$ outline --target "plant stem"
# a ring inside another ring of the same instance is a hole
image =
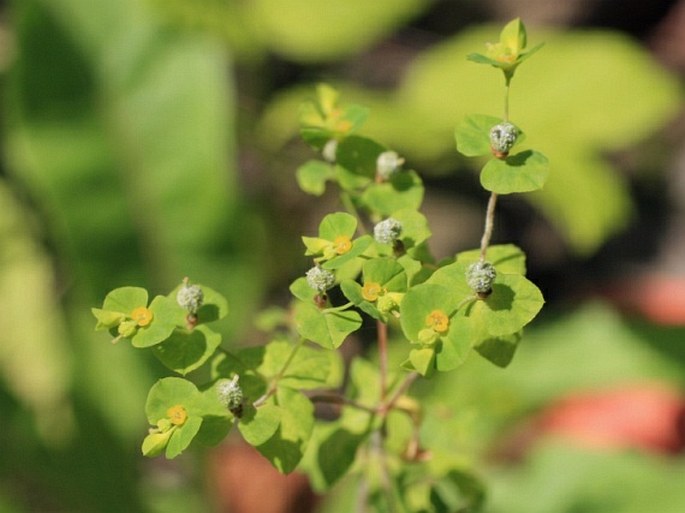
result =
[[[326,308],[322,310],[322,313],[334,313],[339,311],[343,311],[355,305],[351,302],[336,307],[332,307]]]
[[[252,404],[256,408],[263,405],[276,391],[278,383],[283,377],[289,366],[292,362],[299,349],[304,345],[305,339],[301,337],[298,342],[293,347],[288,357],[279,371],[271,380],[268,390]]]
[[[399,398],[403,395],[419,376],[418,372],[412,372],[406,375],[404,380],[401,384],[393,393],[384,405],[383,404],[382,410],[387,413],[392,409]]]
[[[381,402],[384,401],[387,393],[387,379],[388,357],[388,352],[387,341],[388,337],[387,330],[387,325],[380,320],[377,320],[377,333],[378,341],[379,361],[380,381],[381,397],[380,395]]]
[[[338,404],[353,407],[374,415],[377,413],[377,409],[372,407],[367,406],[342,396],[334,394],[317,394],[315,395],[309,396],[310,401],[315,402],[321,402],[333,404]]]
[[[497,199],[497,193],[492,192],[489,199],[486,212],[485,225],[480,247],[480,260],[481,262],[485,261],[488,246],[489,246],[493,230],[495,210]]]
[[[509,98],[510,84],[510,80],[506,80],[505,88],[504,101],[504,113],[503,120],[508,123],[509,117]]]

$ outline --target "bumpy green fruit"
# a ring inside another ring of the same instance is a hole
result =
[[[503,122],[491,127],[489,136],[491,147],[494,154],[498,157],[507,155],[517,140],[519,134],[516,126],[508,122]]]
[[[496,272],[495,268],[490,262],[484,261],[479,261],[469,266],[466,272],[467,283],[472,290],[481,298],[487,297],[492,291],[492,286],[496,276]]]

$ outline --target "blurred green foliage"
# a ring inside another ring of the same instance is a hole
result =
[[[355,56],[429,8],[430,2],[411,0],[308,2],[301,0],[16,0],[8,6],[15,44],[10,69],[2,75],[3,149],[0,182],[0,409],[0,511],[10,513],[29,511],[109,512],[164,511],[207,511],[208,506],[191,478],[174,487],[146,477],[137,448],[147,423],[140,408],[158,369],[153,361],[143,362],[124,346],[112,347],[96,342],[88,308],[113,287],[128,283],[165,291],[186,275],[214,286],[227,296],[233,310],[223,328],[234,342],[244,333],[265,288],[266,242],[264,225],[236,181],[236,96],[233,60],[261,62],[272,52],[298,63],[324,63]],[[566,32],[533,32],[533,42],[546,41],[533,66],[522,68],[512,91],[513,120],[531,134],[529,143],[542,149],[554,164],[545,191],[528,196],[579,252],[590,253],[631,219],[629,188],[601,154],[633,145],[661,128],[680,106],[681,88],[636,42],[610,32]],[[683,382],[683,369],[674,359],[673,347],[683,335],[635,328],[606,308],[592,307],[533,331],[506,373],[470,361],[464,372],[438,381],[425,435],[446,448],[436,454],[469,460],[478,456],[507,423],[565,390],[647,377]],[[454,153],[453,126],[468,113],[499,113],[501,82],[463,57],[497,34],[491,27],[469,29],[417,55],[394,91],[380,92],[341,83],[346,98],[372,107],[369,134],[402,152],[420,168],[451,169],[461,164]],[[683,511],[682,463],[658,461],[639,455],[583,455],[552,447],[534,453],[523,474],[493,473],[492,511],[546,511],[634,513],[649,511]],[[306,95],[300,86],[270,97],[255,136],[268,152],[277,153],[296,131],[296,106]],[[255,63],[253,80],[259,84],[260,67]]]

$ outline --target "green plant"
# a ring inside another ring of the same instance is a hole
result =
[[[330,181],[338,186],[344,211],[325,215],[315,236],[304,236],[305,255],[313,259],[313,267],[289,287],[294,299],[288,309],[270,309],[261,319],[272,340],[264,346],[227,350],[221,346],[222,337],[209,326],[225,316],[229,307],[223,295],[206,286],[185,281],[167,295],[149,299],[147,290],[137,287],[120,287],[108,293],[101,308],[93,308],[97,329],[108,330],[116,340],[129,340],[135,348],[149,348],[164,365],[181,377],[162,378],[151,388],[145,409],[151,428],[141,447],[144,455],[175,458],[194,441],[215,446],[235,424],[243,437],[284,474],[298,467],[307,472],[317,490],[326,490],[348,473],[364,476],[367,501],[381,511],[472,511],[482,503],[482,488],[469,466],[435,467],[420,440],[422,404],[407,394],[415,380],[458,368],[473,350],[497,366],[506,367],[513,357],[523,329],[543,307],[542,293],[525,276],[525,254],[512,244],[490,245],[498,195],[540,190],[548,176],[548,160],[537,151],[523,147],[524,132],[509,120],[509,90],[517,67],[540,47],[527,50],[525,26],[517,19],[504,26],[498,43],[488,46],[487,55],[471,54],[468,59],[501,69],[505,77],[503,116],[471,115],[456,128],[457,150],[467,157],[489,157],[480,173],[481,184],[490,194],[480,247],[437,262],[427,245],[431,233],[426,218],[419,212],[424,194],[423,182],[416,171],[403,169],[404,161],[397,153],[359,134],[369,112],[362,106],[340,104],[337,91],[326,85],[318,86],[316,99],[303,104],[300,112],[301,138],[322,155],[297,169],[298,184],[307,194],[322,195]],[[357,356],[351,363],[346,387],[341,391],[344,371],[338,348],[363,325],[363,315],[376,324],[376,358]],[[315,403],[333,403],[341,409],[336,420],[315,420]],[[202,367],[209,367],[209,380],[199,386],[184,376]],[[404,357],[400,366],[390,365],[390,345]]]

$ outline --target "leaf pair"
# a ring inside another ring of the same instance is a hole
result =
[[[482,169],[480,177],[481,184],[485,189],[498,194],[505,194],[527,192],[541,189],[546,181],[549,174],[548,159],[542,154],[534,150],[525,150],[518,153],[489,159]],[[496,126],[501,123],[501,119],[486,115],[469,115],[456,127],[455,136],[458,151],[468,157],[479,157],[493,154],[490,132]],[[516,144],[521,143],[525,137],[524,133],[518,128],[519,135]]]
[[[523,327],[535,317],[545,302],[537,286],[525,278],[525,261],[522,251],[511,244],[489,247],[488,257],[497,270],[491,295],[479,300],[467,283],[466,273],[469,265],[479,260],[479,250],[463,252],[457,255],[456,261],[440,268],[423,283],[409,290],[402,303],[401,326],[407,338],[419,347],[411,351],[405,366],[428,376],[435,370],[443,371],[455,368],[463,363],[472,348],[496,365],[505,366],[511,361]],[[436,312],[446,315],[448,320],[442,325],[435,326]],[[432,329],[436,335],[431,338],[425,334]]]

